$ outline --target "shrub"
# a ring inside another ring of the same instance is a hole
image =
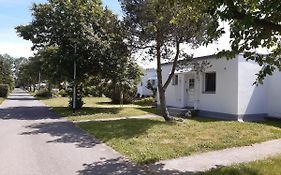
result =
[[[82,108],[84,104],[84,103],[81,97],[77,97],[76,102],[76,109],[78,109],[78,110]],[[72,109],[73,107],[73,103],[72,98],[70,98],[69,103],[69,108]]]
[[[153,97],[149,97],[145,98],[138,100],[135,101],[134,104],[142,106],[155,106],[156,105],[155,100]]]
[[[82,100],[84,92],[83,93],[83,89],[82,86],[77,86],[76,91],[77,89],[76,94],[76,109],[78,109],[78,110],[82,108],[84,104],[83,100]],[[68,94],[70,98],[69,99],[69,106],[68,104],[69,108],[71,108],[72,110],[73,106],[73,91],[69,89]]]
[[[113,104],[118,104],[122,101],[121,96],[121,89],[118,85],[112,84],[111,84],[106,87],[105,94],[105,96],[111,98]],[[124,86],[123,97],[123,104],[128,104],[132,103],[135,97],[136,91],[136,90],[135,86],[124,85],[126,86]]]
[[[59,95],[62,97],[67,97],[68,95],[69,94],[65,91],[67,90],[62,89],[59,91]]]
[[[35,93],[35,96],[38,97],[46,97],[47,98],[52,97],[52,94],[48,89],[44,88],[42,89],[41,89]]]
[[[7,97],[9,93],[9,89],[10,89],[9,85],[5,84],[0,84],[0,97]]]

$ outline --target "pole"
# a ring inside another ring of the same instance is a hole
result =
[[[76,75],[77,71],[76,73],[77,69],[76,63],[76,59],[75,57],[74,60],[74,75],[73,80],[74,78],[73,89],[73,101],[72,99],[73,103],[73,106],[72,104],[73,109],[73,113],[75,113],[76,107]],[[76,57],[76,44],[74,50],[75,48],[75,55],[74,56]]]
[[[38,79],[38,90],[40,90],[41,82],[41,74],[39,70]]]

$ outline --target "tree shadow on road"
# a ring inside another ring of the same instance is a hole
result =
[[[149,166],[143,166],[137,165],[127,161],[125,161],[121,158],[115,158],[117,159],[102,160],[98,162],[95,162],[91,164],[84,164],[84,169],[82,170],[77,171],[77,175],[114,175],[164,175],[193,175],[195,174],[191,172],[187,172],[183,173],[176,170],[164,170],[162,165],[156,166],[158,167],[154,169],[150,169]]]
[[[100,160],[100,161],[92,163],[93,164],[84,164],[84,169],[82,170],[77,171],[77,174],[80,175],[114,175],[145,175],[148,173],[140,167],[136,165],[124,160],[121,158],[116,158],[114,159]]]
[[[69,122],[65,121],[58,121],[54,122],[43,122],[26,126],[26,129],[32,130],[20,134],[23,135],[33,135],[44,134],[48,134],[51,136],[52,140],[47,141],[47,143],[74,143],[77,147],[90,148],[94,147],[95,145],[100,143],[98,140],[90,136],[77,127],[73,124]]]
[[[55,113],[49,110],[47,107],[43,106],[26,107],[22,106],[24,107],[20,107],[2,108],[0,110],[0,120],[8,120],[12,119],[19,120],[34,120],[51,119],[56,119],[60,117]]]

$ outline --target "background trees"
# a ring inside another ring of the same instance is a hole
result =
[[[34,58],[41,61],[40,70],[45,77],[49,82],[56,83],[63,81],[74,83],[73,77],[74,63],[77,65],[77,74],[75,84],[79,86],[78,89],[83,89],[82,85],[86,83],[93,76],[101,78],[112,82],[115,86],[119,86],[125,77],[127,71],[131,65],[136,64],[130,61],[130,53],[125,42],[125,34],[124,27],[115,15],[110,10],[103,8],[100,0],[93,1],[91,0],[68,1],[54,0],[50,0],[46,3],[40,4],[33,4],[32,11],[33,21],[27,25],[23,25],[16,27],[18,34],[26,40],[30,40],[33,44],[32,48],[38,52]],[[111,90],[117,89],[113,87]]]
[[[0,55],[0,84],[4,84],[8,85],[11,90],[14,86],[13,68],[13,58],[10,56],[6,54],[4,55]]]

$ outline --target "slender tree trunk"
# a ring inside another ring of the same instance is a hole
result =
[[[157,49],[156,47],[157,53],[157,69],[158,87],[158,91],[160,103],[160,107],[161,113],[165,121],[172,121],[173,119],[173,117],[169,115],[169,113],[166,104],[165,89],[163,87],[162,75],[161,62],[161,46],[158,40],[157,42]]]

